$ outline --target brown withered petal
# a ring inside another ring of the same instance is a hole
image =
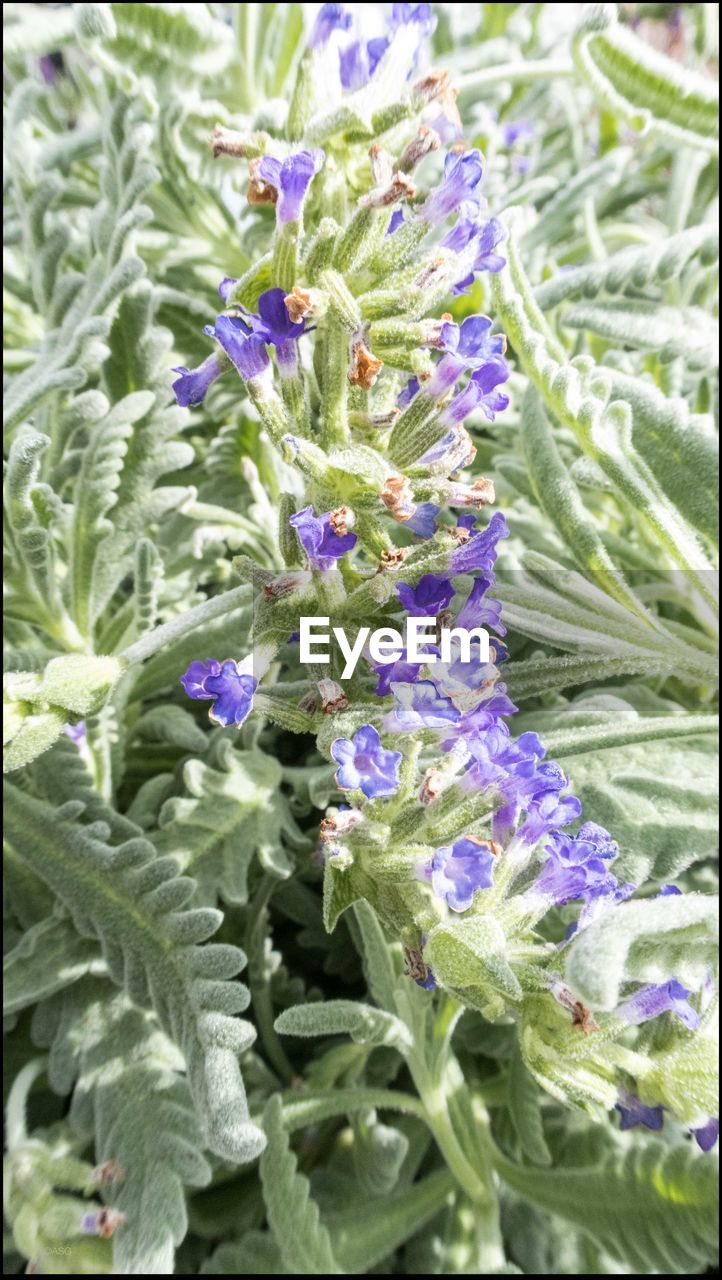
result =
[[[385,186],[363,197],[360,202],[363,207],[372,208],[381,208],[396,204],[403,200],[412,198],[416,193],[416,187],[408,176],[400,171],[393,175]]]
[[[393,170],[392,158],[386,149],[379,142],[375,142],[370,145],[369,152],[373,181],[375,186],[383,186],[391,181]]]
[[[238,131],[226,128],[217,122],[209,139],[209,143],[214,159],[222,155],[230,156],[238,158],[246,158],[250,152],[257,151],[257,146]]]
[[[95,1167],[91,1173],[90,1182],[93,1184],[101,1184],[105,1185],[117,1181],[122,1181],[125,1175],[123,1170],[115,1159],[110,1159]]]
[[[441,141],[437,132],[428,125],[421,125],[415,138],[411,140],[402,153],[399,159],[398,166],[402,172],[409,172],[427,155],[439,149]]]
[[[599,1030],[599,1026],[593,1017],[589,1008],[580,1001],[576,1001],[572,1013],[572,1026],[578,1028],[586,1035]]]
[[[450,90],[450,76],[447,70],[430,69],[425,76],[414,85],[414,91],[427,102],[431,102]]]
[[[408,548],[393,548],[384,550],[381,555],[377,572],[381,572],[394,569],[400,566],[405,560],[408,554]]]
[[[317,684],[321,700],[321,710],[324,715],[330,715],[337,711],[344,710],[348,705],[348,697],[340,686],[335,681],[328,679],[321,679]]]
[[[277,204],[278,192],[276,187],[264,181],[259,175],[260,158],[255,158],[249,162],[249,179],[247,191],[247,198],[250,205],[259,205],[268,203]]]
[[[430,767],[427,771],[422,782],[419,794],[419,803],[423,805],[427,805],[431,803],[441,794],[443,783],[443,774],[437,767]]]
[[[404,973],[415,981],[426,981],[428,974],[428,968],[424,960],[420,950],[408,947],[404,947],[403,951],[404,963]]]
[[[284,297],[284,304],[289,317],[292,323],[299,323],[303,317],[313,311],[314,307],[310,292],[295,284],[290,293]]]
[[[262,585],[262,593],[265,599],[272,600],[280,599],[296,590],[303,580],[301,574],[283,574]]]
[[[369,351],[364,342],[361,340],[354,343],[352,350],[352,366],[347,378],[350,384],[368,390],[373,387],[383,366],[383,361],[379,360]]]
[[[413,499],[413,495],[410,482],[407,477],[400,475],[392,475],[386,479],[379,495],[381,500],[395,518],[402,522],[410,518],[414,513],[416,509]]]
[[[473,482],[472,489],[478,494],[478,498],[474,504],[484,505],[493,504],[495,501],[495,491],[493,481],[485,477],[479,477]]]
[[[98,1213],[96,1218],[97,1228],[97,1234],[104,1239],[108,1239],[112,1237],[117,1229],[126,1222],[126,1215],[119,1211],[110,1207],[104,1207]]]
[[[353,513],[348,506],[343,506],[330,513],[329,521],[330,527],[334,533],[340,536],[345,536],[354,522]]]
[[[319,697],[316,689],[311,689],[300,699],[297,705],[302,710],[312,715],[317,710],[319,703]]]

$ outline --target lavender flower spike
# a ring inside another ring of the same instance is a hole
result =
[[[441,342],[445,353],[425,387],[426,394],[435,399],[446,394],[465,370],[477,370],[494,359],[500,361],[506,348],[506,341],[503,335],[491,335],[492,320],[482,315],[467,316],[460,326],[450,321],[441,326]]]
[[[617,1012],[632,1025],[638,1025],[667,1012],[675,1013],[687,1028],[692,1031],[696,1029],[700,1021],[699,1015],[687,998],[693,993],[673,978],[667,982],[659,984],[650,984],[640,989],[629,999],[620,1005]]]
[[[332,512],[327,512],[316,518],[310,505],[291,517],[289,522],[296,532],[308,558],[311,568],[322,571],[334,568],[337,560],[354,547],[358,537],[352,533],[337,534],[332,527]]]
[[[340,766],[336,774],[336,782],[341,790],[361,790],[368,799],[390,796],[399,788],[399,768],[403,753],[383,748],[378,732],[372,725],[366,724],[359,727],[352,739],[340,738],[333,742],[330,749],[331,756]]]
[[[203,401],[210,386],[224,371],[224,359],[214,352],[193,371],[184,366],[174,367],[173,372],[181,375],[172,385],[179,406],[186,407],[199,404]]]
[[[457,839],[453,845],[441,848],[436,851],[432,860],[430,875],[432,886],[436,894],[446,901],[447,905],[454,911],[465,911],[471,904],[477,890],[492,887],[492,869],[496,858],[489,844],[473,836]]]
[[[325,160],[325,151],[317,148],[312,150],[301,150],[290,155],[282,162],[275,157],[265,156],[261,159],[258,170],[259,175],[264,182],[278,191],[278,197],[276,205],[277,221],[281,225],[300,220],[303,204],[312,179],[322,166]]]

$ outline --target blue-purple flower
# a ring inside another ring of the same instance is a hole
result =
[[[452,575],[476,572],[490,573],[496,560],[498,542],[510,535],[505,516],[500,512],[495,512],[485,530],[474,532],[452,552],[450,567]]]
[[[667,1012],[674,1013],[689,1030],[695,1030],[700,1023],[700,1017],[688,999],[692,993],[674,978],[664,983],[649,984],[641,988],[630,998],[620,1005],[617,1012],[632,1025],[638,1025]]]
[[[350,532],[339,534],[333,528],[333,512],[328,512],[315,517],[312,506],[308,506],[291,517],[289,522],[296,531],[312,569],[323,570],[333,569],[337,560],[356,545],[357,536]]]
[[[254,332],[250,324],[239,316],[219,315],[213,327],[208,329],[209,333],[214,336],[226,353],[244,381],[250,381],[261,376],[270,368],[270,363],[265,338],[260,334]]]
[[[209,710],[210,720],[226,727],[234,723],[238,728],[242,725],[252,708],[253,697],[259,681],[251,674],[253,658],[249,657],[239,664],[231,658],[221,663],[215,660],[193,661],[180,680],[187,695],[194,700],[209,700],[214,704]]]
[[[444,323],[441,328],[440,343],[444,354],[424,388],[427,395],[437,400],[448,391],[465,371],[479,369],[495,357],[500,358],[506,349],[506,340],[502,334],[491,335],[492,319],[482,315],[467,316],[460,326],[451,321]]]
[[[701,1150],[706,1153],[713,1149],[717,1142],[719,1137],[719,1118],[712,1117],[703,1126],[696,1128],[691,1131],[694,1138]]]
[[[417,505],[415,513],[403,522],[405,527],[412,530],[416,535],[426,538],[433,536],[436,529],[436,518],[439,514],[441,508],[431,502],[425,502]]]
[[[487,594],[493,583],[492,574],[481,575],[475,579],[470,592],[455,620],[455,626],[471,630],[477,627],[492,628],[501,636],[506,635],[506,628],[501,620],[502,605],[499,600],[491,597]]]
[[[438,187],[431,192],[419,211],[421,217],[432,225],[438,225],[443,222],[465,202],[469,200],[481,180],[483,172],[481,153],[475,149],[459,154],[449,153],[445,160],[443,177]]]
[[[490,845],[476,836],[461,837],[451,845],[436,850],[431,863],[430,878],[434,891],[453,911],[464,911],[470,906],[477,891],[491,886],[495,856]]]
[[[330,751],[332,757],[340,766],[336,774],[336,785],[343,790],[361,790],[368,799],[393,795],[399,785],[399,768],[402,757],[402,752],[384,749],[378,732],[371,724],[361,725],[354,735],[353,739],[339,738],[332,743]]]
[[[224,362],[216,353],[212,353],[197,368],[192,370],[184,366],[175,367],[173,371],[181,376],[172,384],[178,405],[185,407],[200,404],[204,399],[209,388],[212,384],[224,371]]]
[[[507,147],[513,147],[516,143],[529,141],[534,138],[535,132],[533,124],[527,120],[521,120],[517,122],[505,122],[501,125],[503,144]]]
[[[297,371],[297,341],[306,330],[305,321],[295,322],[291,320],[284,301],[286,294],[282,288],[273,288],[264,292],[258,299],[258,320],[252,317],[250,322],[255,332],[269,343],[275,346],[281,376],[291,376]]]
[[[468,258],[474,252],[473,262],[469,273],[453,286],[452,293],[458,295],[466,292],[474,282],[475,273],[486,270],[494,273],[500,271],[505,264],[506,259],[495,251],[504,240],[506,233],[503,225],[498,219],[492,218],[485,221],[482,208],[478,202],[467,201],[460,207],[458,219],[443,241],[443,246],[458,254],[465,253]]]
[[[430,681],[419,681],[412,684],[391,682],[391,690],[394,696],[395,708],[389,721],[395,730],[413,731],[422,729],[445,728],[459,720],[460,712],[449,699],[439,694],[434,684]]]
[[[659,1106],[648,1106],[642,1103],[639,1098],[626,1089],[622,1089],[619,1093],[619,1100],[614,1108],[620,1113],[620,1130],[627,1130],[641,1125],[653,1131],[658,1131],[662,1129],[664,1120],[663,1108]]]
[[[553,831],[546,847],[547,858],[534,886],[536,892],[548,898],[550,902],[558,906],[583,898],[586,894],[605,890],[611,884],[616,887],[617,882],[608,869],[605,859],[596,855],[595,845],[566,835],[559,831]],[[581,807],[577,801],[569,821],[579,814]],[[558,797],[553,795],[549,798],[552,807],[558,807]],[[573,796],[566,800],[576,800]]]
[[[263,156],[258,165],[258,175],[266,185],[275,189],[277,193],[276,210],[278,224],[282,224],[300,220],[303,205],[310,183],[325,161],[325,154],[323,150],[316,148],[312,150],[305,149],[292,153],[283,161],[271,156]]]
[[[416,587],[403,583],[398,583],[396,589],[400,600],[409,615],[416,617],[435,617],[448,607],[455,593],[450,581],[432,574],[426,574],[421,578]]]
[[[402,654],[398,659],[384,664],[380,663],[372,663],[372,667],[379,678],[374,692],[379,696],[387,696],[391,691],[391,683],[398,683],[413,682],[418,680],[422,664],[409,662],[406,655]]]
[[[353,19],[351,13],[347,12],[342,4],[332,3],[324,3],[318,13],[308,41],[308,47],[312,49],[320,48],[327,43],[333,31],[346,31],[351,27]]]

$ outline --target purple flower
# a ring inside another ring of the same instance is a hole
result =
[[[470,630],[476,627],[490,627],[502,636],[506,634],[506,629],[501,620],[502,605],[500,601],[487,596],[487,592],[492,585],[492,576],[482,575],[476,578],[467,599],[456,617],[455,625]]]
[[[43,79],[46,85],[51,86],[55,85],[58,81],[59,75],[64,69],[63,55],[59,50],[53,53],[42,55],[38,60],[38,66]]]
[[[517,838],[530,845],[535,844],[542,836],[555,828],[567,826],[581,815],[582,806],[578,798],[574,796],[560,797],[557,787],[545,791],[527,803],[526,816],[517,833]],[[544,776],[539,769],[538,776]]]
[[[457,222],[442,242],[443,246],[459,254],[465,252],[468,257],[474,251],[473,264],[470,273],[453,286],[452,293],[456,295],[464,293],[473,285],[475,273],[485,270],[495,273],[502,269],[506,261],[504,257],[494,251],[504,241],[506,233],[503,225],[499,220],[494,218],[484,221],[481,207],[476,202],[465,202],[460,208]]]
[[[383,749],[377,729],[367,723],[359,728],[352,739],[338,738],[331,745],[331,756],[340,766],[336,774],[336,785],[343,790],[361,790],[368,799],[393,795],[399,785],[399,767],[402,757],[402,752]]]
[[[418,680],[422,663],[410,663],[403,653],[399,658],[392,662],[382,664],[373,662],[372,667],[379,677],[375,692],[379,696],[387,696],[391,691],[391,683],[404,683]]]
[[[719,1137],[719,1118],[710,1118],[704,1126],[691,1130],[696,1142],[703,1152],[708,1152],[713,1149],[717,1142]]]
[[[576,839],[594,845],[596,856],[613,861],[618,855],[620,847],[607,830],[596,823],[587,820],[579,829]]]
[[[405,583],[398,583],[396,589],[401,602],[410,616],[419,617],[435,617],[448,607],[455,593],[454,589],[449,580],[432,574],[425,574],[415,588]]]
[[[478,571],[489,573],[493,568],[497,554],[497,544],[500,540],[509,536],[509,529],[504,515],[500,512],[495,512],[486,529],[475,533],[452,552],[450,566],[451,573],[455,575]]]
[[[389,222],[386,234],[389,235],[394,233],[404,222],[404,217],[403,210],[399,208],[394,211]]]
[[[560,906],[583,897],[588,893],[606,887],[610,880],[616,885],[616,880],[609,871],[603,859],[594,856],[593,847],[555,831],[552,835],[552,843],[546,846],[548,856],[543,868],[534,885],[535,892],[547,897],[551,903]]]
[[[433,225],[438,225],[468,200],[481,180],[483,171],[481,153],[477,149],[457,154],[449,153],[445,161],[443,178],[439,186],[430,193],[419,212],[421,217]]]
[[[217,354],[213,353],[204,360],[202,364],[192,371],[184,366],[175,367],[172,371],[181,375],[172,385],[178,404],[184,407],[200,404],[204,399],[209,387],[224,372],[224,364]]]
[[[316,148],[312,150],[301,150],[290,155],[282,162],[275,157],[265,156],[261,159],[258,170],[259,175],[265,183],[276,188],[278,195],[276,206],[277,220],[280,225],[300,219],[303,203],[312,179],[322,166],[326,156],[323,150]]]
[[[264,292],[258,299],[259,322],[253,324],[254,332],[275,346],[281,376],[293,376],[297,369],[297,341],[305,331],[305,321],[292,322],[284,302],[285,292],[282,288],[273,288]]]
[[[249,381],[262,375],[271,365],[263,336],[253,332],[249,324],[239,317],[220,315],[217,319],[212,333],[231,360],[244,381]]]
[[[197,660],[191,663],[185,674],[181,677],[180,681],[187,695],[194,700],[210,700],[213,695],[205,690],[205,681],[208,676],[219,676],[222,665],[217,661],[210,659],[205,661]]]
[[[401,408],[405,408],[413,399],[419,391],[420,385],[418,378],[414,376],[408,380],[406,385],[399,394],[397,398],[397,405]]]
[[[681,891],[677,886],[670,884],[666,884],[661,887],[657,896],[674,896],[681,895]]]
[[[435,400],[445,394],[466,370],[477,370],[494,358],[502,356],[507,344],[503,335],[491,335],[492,322],[491,318],[481,315],[467,316],[460,326],[451,321],[444,324],[441,329],[442,348],[445,353],[425,387],[425,393]]]
[[[489,421],[494,421],[496,414],[507,408],[509,399],[507,395],[497,390],[498,386],[508,380],[510,372],[505,360],[501,357],[495,357],[475,371],[460,394],[455,397],[443,412],[442,422],[460,421],[475,409],[481,409]]]
[[[624,1088],[619,1094],[619,1101],[614,1107],[621,1114],[620,1129],[627,1130],[642,1125],[651,1130],[658,1131],[662,1129],[664,1119],[662,1106],[648,1106],[642,1103],[639,1098]]]
[[[343,88],[353,91],[364,87],[369,81],[371,77],[371,69],[368,45],[363,41],[357,39],[341,50],[339,56],[339,69],[340,81]]]
[[[259,681],[251,674],[252,658],[247,658],[239,665],[235,660],[229,659],[221,663],[214,660],[198,661],[191,663],[181,682],[187,695],[196,700],[212,700],[214,705],[208,711],[211,720],[226,727],[232,724],[240,727],[252,709],[253,696]]]
[[[431,863],[430,878],[434,891],[453,911],[463,911],[469,907],[477,890],[491,887],[494,856],[488,843],[472,836],[459,838],[452,846],[446,846],[436,850]]]
[[[531,122],[527,120],[523,120],[516,122],[506,122],[501,125],[503,145],[510,148],[518,142],[524,142],[532,140],[535,135],[535,129]]]
[[[434,990],[438,988],[438,984],[434,974],[431,968],[427,966],[426,978],[416,978],[415,980],[416,984],[426,990]]]
[[[289,522],[296,532],[307,556],[311,567],[318,570],[326,570],[334,568],[337,560],[354,547],[357,541],[357,536],[350,532],[339,536],[331,526],[331,511],[318,516],[314,515],[312,506],[308,506],[291,517]]]
[[[74,742],[79,745],[85,741],[86,735],[86,723],[84,719],[73,725],[67,723],[64,727],[65,734]]]
[[[419,681],[412,684],[393,682],[390,685],[396,705],[390,720],[394,730],[412,730],[435,728],[448,728],[449,724],[459,720],[460,712],[449,699],[440,695],[431,681]]]
[[[224,277],[218,287],[218,292],[224,304],[228,306],[233,290],[238,282],[238,278]]]
[[[699,1015],[687,998],[693,993],[673,978],[666,982],[658,984],[650,984],[639,989],[632,997],[621,1004],[616,1011],[632,1025],[638,1025],[667,1012],[675,1013],[689,1030],[695,1030],[700,1021]]]
[[[351,27],[353,19],[351,14],[346,12],[343,5],[332,3],[324,3],[318,13],[308,41],[308,48],[313,49],[322,47],[329,39],[334,30],[346,31]]]
[[[403,522],[405,526],[413,531],[416,535],[427,538],[432,536],[436,529],[436,518],[440,511],[440,507],[431,502],[425,502],[418,505],[413,516]]]

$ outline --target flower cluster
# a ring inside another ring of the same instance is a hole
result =
[[[198,369],[179,368],[174,390],[181,405],[198,405],[218,376],[235,367],[285,463],[294,463],[305,485],[294,514],[285,516],[279,542],[286,564],[308,568],[265,583],[258,626],[277,654],[292,630],[293,598],[311,614],[328,613],[330,598],[353,614],[353,593],[383,621],[430,618],[438,627],[493,632],[483,660],[454,639],[450,650],[432,638],[420,662],[406,649],[382,663],[368,654],[360,685],[346,695],[332,671],[301,699],[299,714],[320,727],[318,746],[335,764],[335,782],[350,804],[321,825],[326,875],[348,877],[339,898],[367,895],[382,917],[402,934],[409,975],[427,991],[441,985],[463,999],[468,985],[450,977],[436,939],[488,913],[522,938],[519,968],[529,987],[572,1012],[572,1024],[591,1036],[599,1028],[590,1011],[559,982],[554,966],[584,931],[638,890],[615,873],[620,851],[610,832],[583,817],[569,778],[533,730],[514,736],[507,720],[517,712],[501,673],[507,654],[495,575],[498,547],[510,534],[504,514],[477,514],[496,499],[490,479],[469,474],[477,452],[471,430],[486,430],[508,406],[506,340],[486,314],[433,314],[442,300],[468,292],[479,273],[501,271],[504,230],[481,196],[484,161],[462,138],[453,89],[445,73],[420,74],[424,41],[436,24],[429,5],[394,4],[382,35],[364,38],[342,5],[324,4],[311,32],[301,78],[311,100],[293,104],[287,136],[249,143],[248,204],[275,206],[274,250],[240,279],[226,277],[218,287],[224,310],[205,331],[216,347]],[[243,724],[258,686],[249,661],[193,661],[181,681],[188,697],[211,702],[210,718],[222,726]],[[609,1036],[664,1015],[691,1034],[700,1021],[699,997],[671,974],[659,984],[625,988]],[[638,1100],[624,1081],[618,1106],[623,1126],[661,1127],[664,1108]],[[533,128],[521,121],[501,128],[501,143],[510,150],[533,142]],[[388,839],[391,870],[376,878],[368,849]],[[374,120],[378,99],[379,141],[359,143],[360,121]],[[399,874],[394,907],[385,917],[384,885]],[[694,1131],[700,1145],[713,1145],[712,1120]],[[536,931],[540,923],[559,940],[546,943]],[[328,729],[335,715],[346,717],[335,736]],[[437,180],[424,187],[416,171],[433,173]],[[329,577],[353,551],[353,566]],[[388,529],[407,534],[398,547]],[[368,687],[362,709],[353,699]]]

